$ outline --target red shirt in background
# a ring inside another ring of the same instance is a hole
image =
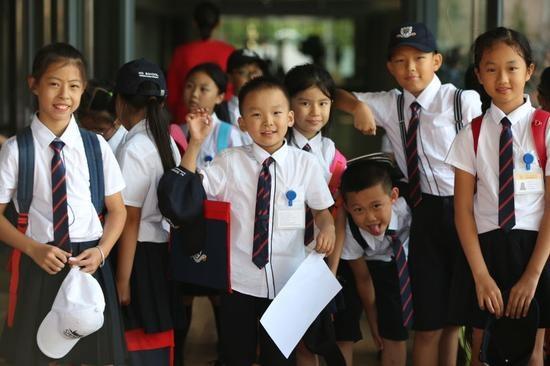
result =
[[[199,64],[207,62],[212,62],[217,64],[225,71],[228,57],[236,49],[229,44],[218,40],[209,39],[203,40],[195,41],[181,45],[175,49],[167,74],[167,81],[168,93],[167,100],[168,108],[174,117],[174,122],[179,123],[185,123],[185,108],[182,103],[183,84],[185,77],[190,69]],[[226,98],[230,97],[230,93],[226,93]]]

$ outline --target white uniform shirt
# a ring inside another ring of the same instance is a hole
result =
[[[310,151],[318,160],[323,170],[323,174],[328,185],[333,174],[330,171],[330,167],[334,159],[336,150],[334,142],[331,139],[324,137],[319,133],[309,140],[305,137],[297,130],[293,128],[293,138],[291,142],[291,145],[301,149],[308,143],[311,149]]]
[[[239,126],[238,119],[240,116],[239,101],[237,96],[233,96],[227,103],[230,121],[229,122],[236,127],[239,131],[241,135],[242,141],[242,145],[246,145],[254,143],[252,139],[248,133],[244,131],[241,131]]]
[[[114,135],[108,140],[108,143],[112,150],[115,155],[116,155],[118,147],[122,142],[127,132],[127,130],[124,126],[120,125]]]
[[[474,214],[478,233],[488,232],[499,228],[498,221],[499,160],[499,143],[502,126],[500,122],[505,116],[511,121],[513,141],[514,170],[525,170],[523,159],[524,154],[531,153],[535,157],[537,156],[531,129],[531,123],[535,109],[531,105],[529,98],[526,94],[524,104],[506,116],[499,108],[492,104],[485,114],[480,131],[478,143],[477,155],[474,151],[472,130],[470,125],[463,129],[458,135],[449,152],[447,163],[477,177],[477,192],[474,198]],[[538,232],[544,209],[544,192],[540,193],[522,194],[514,194],[516,224],[513,229],[534,230]],[[550,156],[550,134],[546,132],[546,142],[547,156]],[[531,169],[540,167],[536,158],[531,165]],[[550,175],[549,163],[544,168],[545,175]]]
[[[103,229],[91,199],[90,188],[90,179],[84,146],[76,120],[72,116],[69,124],[59,139],[65,143],[62,153],[62,157],[66,170],[66,180],[69,230],[70,242],[83,242],[97,240],[103,235]],[[53,155],[53,150],[49,145],[56,137],[35,115],[31,123],[35,153],[33,198],[29,214],[29,224],[26,235],[39,242],[46,243],[52,242],[54,238],[53,231],[52,193],[51,178],[51,162]],[[9,203],[12,198],[17,202],[18,165],[19,158],[17,141],[14,135],[0,148],[0,203]],[[102,155],[104,174],[105,197],[121,191],[125,185],[117,162],[108,144],[102,137],[98,136]]]
[[[145,242],[163,243],[168,241],[168,233],[163,227],[163,217],[158,209],[157,189],[158,183],[164,172],[161,160],[153,138],[146,130],[146,121],[142,120],[132,127],[119,147],[117,153],[117,157],[124,177],[128,184],[123,193],[124,205],[141,208],[141,217],[139,226],[138,241]],[[180,161],[180,154],[172,138],[171,144],[174,160],[178,165]]]
[[[271,156],[275,161],[269,167],[272,178],[269,235],[269,261],[263,269],[259,269],[252,261],[253,238],[256,198],[258,179],[262,164],[270,155],[258,145],[254,144],[225,150],[214,159],[213,163],[202,171],[204,188],[210,199],[231,202],[231,282],[233,290],[252,296],[272,299],[282,288],[306,256],[306,249],[304,245],[304,229],[278,229],[279,214],[289,208],[300,210],[301,217],[305,216],[304,203],[316,210],[326,209],[334,203],[326,184],[319,184],[323,179],[321,169],[313,155],[285,144]],[[291,189],[297,194],[290,208],[285,195]]]
[[[355,239],[352,234],[349,224],[346,224],[346,229],[344,245],[341,258],[345,260],[354,260],[363,257],[367,260],[374,260],[390,262],[394,254],[391,245],[390,239],[384,233],[378,236],[374,236],[364,229],[358,228],[361,235],[368,245],[364,250]],[[392,206],[392,213],[388,229],[397,231],[403,228],[410,228],[411,220],[411,214],[404,198],[400,197]],[[407,256],[408,254],[408,244],[409,242],[408,237],[403,242],[403,247]]]
[[[202,168],[210,164],[214,157],[219,153],[218,148],[218,142],[220,127],[222,123],[227,123],[220,120],[215,113],[212,116],[212,121],[213,127],[210,133],[206,138],[201,147],[201,149],[198,155],[196,163],[198,168]],[[230,132],[227,141],[223,144],[227,147],[234,147],[243,145],[241,137],[241,132],[235,126],[228,124],[230,127]]]
[[[434,75],[433,79],[416,99],[409,91],[404,91],[404,117],[406,129],[408,128],[411,112],[410,105],[415,101],[421,104],[420,121],[417,133],[417,142],[419,161],[421,190],[425,193],[438,196],[452,196],[454,192],[454,176],[453,169],[444,162],[450,147],[456,135],[454,115],[454,96],[456,88],[451,84],[442,85],[438,77]],[[400,129],[397,108],[397,98],[400,93],[396,88],[388,92],[366,93],[355,93],[356,97],[370,107],[374,115],[377,125],[384,128],[390,141],[398,166],[407,178],[407,170],[406,159]],[[462,120],[465,125],[475,117],[481,114],[481,102],[477,91],[467,90],[462,93]]]

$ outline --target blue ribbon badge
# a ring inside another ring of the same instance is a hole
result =
[[[288,200],[288,205],[290,208],[293,204],[293,200],[295,200],[297,196],[295,191],[291,190],[290,190],[286,192],[286,195],[285,195]]]
[[[523,157],[523,160],[526,165],[526,169],[528,172],[531,168],[531,164],[533,163],[534,159],[534,158],[533,154],[529,153],[525,153]]]
[[[207,155],[206,157],[205,155],[204,161],[207,163],[213,160],[213,157],[209,155]]]

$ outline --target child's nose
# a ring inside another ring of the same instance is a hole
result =
[[[313,103],[311,109],[311,114],[314,115],[315,115],[319,114],[320,110],[320,108],[318,104],[317,103]]]
[[[69,95],[68,90],[69,92],[69,87],[66,85],[62,84],[59,90],[59,97],[64,99],[68,98]]]

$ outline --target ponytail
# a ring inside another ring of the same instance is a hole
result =
[[[168,125],[168,121],[163,114],[162,106],[157,97],[149,97],[146,106],[146,114],[147,128],[154,140],[165,172],[175,167],[177,163],[174,161]]]

